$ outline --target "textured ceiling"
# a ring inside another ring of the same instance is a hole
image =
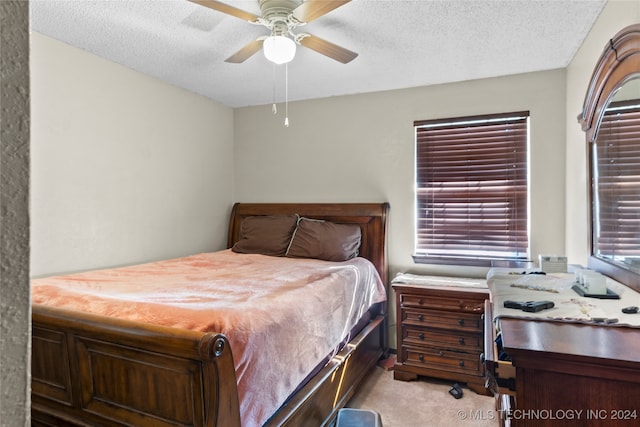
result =
[[[288,66],[288,100],[300,100],[412,87],[561,68],[569,64],[607,0],[421,0],[353,0],[301,28],[307,32],[356,52],[360,55],[349,64],[343,64],[300,46],[295,58]],[[269,104],[284,99],[284,66],[275,67],[259,52],[242,64],[230,64],[223,61],[250,41],[269,32],[264,28],[184,0],[31,0],[33,30],[169,83],[203,95],[231,107]],[[229,5],[260,15],[257,0],[228,0]]]

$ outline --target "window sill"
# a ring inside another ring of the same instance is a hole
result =
[[[419,264],[453,265],[461,266],[484,267],[517,268],[532,268],[534,265],[532,260],[522,258],[514,259],[469,258],[461,257],[453,257],[437,256],[422,254],[414,254],[412,256],[414,263]]]

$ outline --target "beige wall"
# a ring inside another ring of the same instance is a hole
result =
[[[564,253],[564,192],[565,70],[552,71],[410,89],[291,103],[289,107],[290,128],[282,127],[282,117],[274,117],[268,106],[237,109],[234,114],[236,199],[240,201],[260,200],[269,201],[389,201],[391,205],[389,239],[389,260],[392,272],[405,271],[484,275],[487,269],[445,269],[414,264],[411,257],[414,245],[414,138],[413,121],[427,119],[527,110],[531,112],[531,219],[532,255],[537,257],[538,253]]]
[[[32,189],[31,193],[32,241],[31,276],[141,262],[224,248],[226,241],[226,228],[233,195],[233,111],[204,97],[182,90],[34,32],[31,39],[32,75]]]
[[[618,31],[631,24],[640,23],[640,0],[609,0],[584,42],[567,68],[566,145],[566,177],[567,193],[566,208],[566,244],[569,261],[578,264],[586,265],[588,256],[587,191],[587,155],[585,137],[577,120],[577,116],[581,113],[585,95],[593,70],[607,43]]]

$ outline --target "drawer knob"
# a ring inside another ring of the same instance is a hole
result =
[[[419,333],[418,337],[419,337],[420,340],[424,340],[424,333]]]
[[[439,356],[443,357],[444,356],[444,352],[443,351],[439,351]]]
[[[460,345],[464,345],[465,343],[465,341],[463,337],[459,338],[459,343]]]
[[[420,362],[424,362],[424,356],[423,354],[419,354],[418,359],[419,357]]]
[[[460,360],[459,362],[459,366],[462,367],[464,367],[465,363],[464,365],[464,360]]]
[[[419,315],[418,316],[418,320],[421,322],[423,322],[424,318],[422,314],[421,314]]]
[[[459,319],[458,321],[458,325],[460,326],[464,326],[464,319]]]

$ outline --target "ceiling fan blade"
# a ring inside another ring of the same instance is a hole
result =
[[[349,62],[356,58],[358,54],[349,50],[334,44],[318,37],[306,34],[299,41],[300,45],[307,47],[344,64]]]
[[[309,22],[314,20],[351,1],[352,0],[306,0],[299,6],[293,10],[292,14],[299,22]]]
[[[243,62],[256,53],[262,49],[264,38],[259,38],[249,43],[242,48],[231,56],[225,60],[225,62],[232,63],[241,63]]]
[[[256,22],[259,18],[259,16],[249,12],[242,10],[221,2],[213,0],[187,0],[189,1],[214,10],[251,22]]]

